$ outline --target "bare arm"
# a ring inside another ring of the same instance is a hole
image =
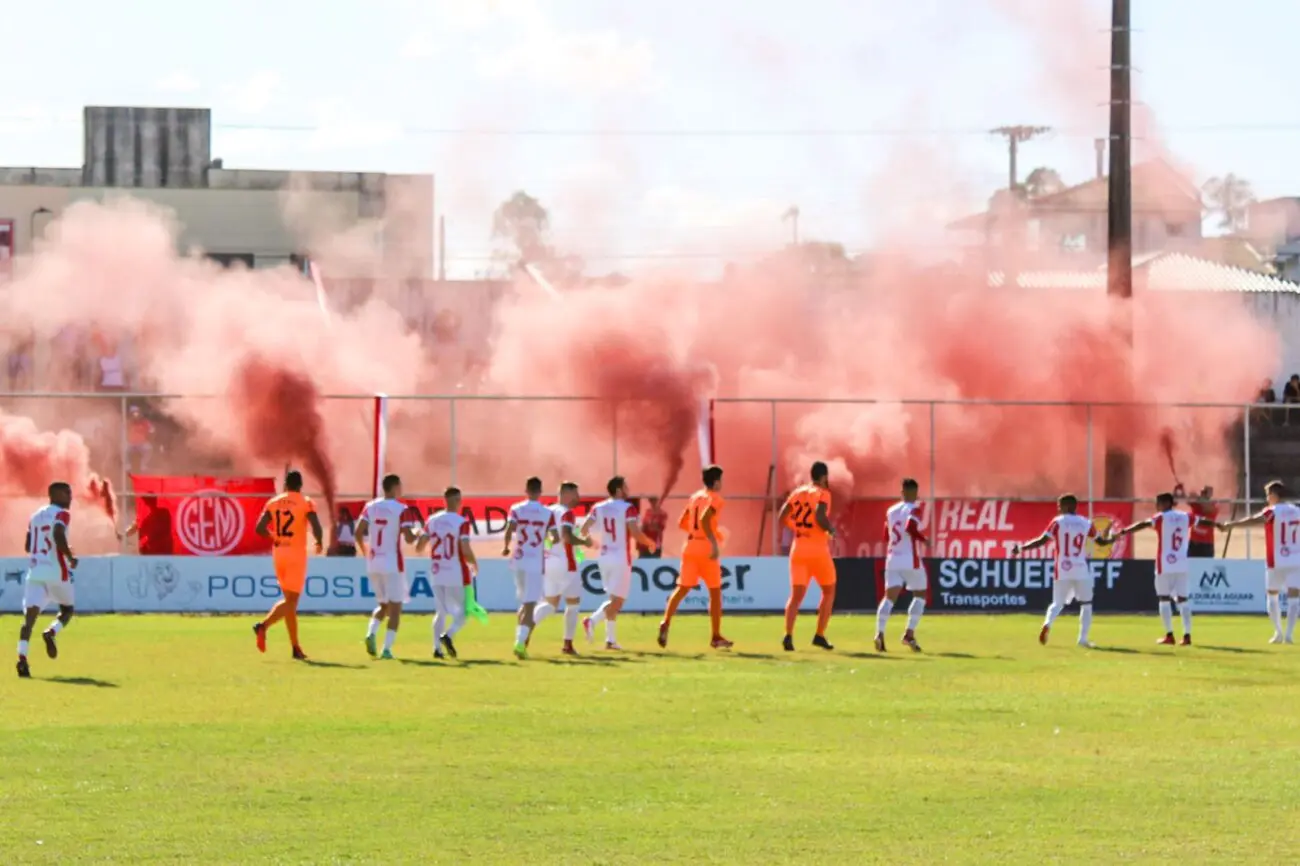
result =
[[[516,530],[516,524],[513,519],[507,522],[504,536],[503,549],[503,555],[508,555],[510,551],[510,547]]]
[[[263,512],[255,528],[256,533],[263,538],[270,538],[269,525],[271,520],[271,516],[270,512]]]
[[[579,536],[574,530],[572,526],[565,525],[561,529],[562,538],[564,543],[574,546],[584,546],[589,547],[594,544],[593,540],[589,537],[585,536]]]
[[[1266,522],[1269,512],[1265,509],[1255,514],[1233,521],[1216,524],[1220,529],[1228,529],[1236,527],[1260,525]]]
[[[367,552],[366,541],[368,532],[369,524],[368,518],[363,515],[357,522],[354,529],[355,545],[362,557],[367,557]]]
[[[656,546],[656,542],[643,532],[639,524],[636,520],[630,520],[627,524],[629,534],[635,542],[642,546],[653,550]]]
[[[1150,519],[1138,522],[1123,528],[1110,537],[1117,538],[1124,537],[1138,531],[1152,527],[1153,523]],[[1102,537],[1104,542],[1106,537]]]
[[[594,513],[588,515],[584,521],[579,531],[579,534],[590,543],[589,533],[591,527],[594,523],[595,519]]]
[[[316,548],[316,552],[320,553],[323,548],[323,529],[318,516],[314,511],[307,512],[307,519],[311,529]]]
[[[815,520],[818,526],[830,536],[834,536],[834,528],[829,520],[828,509],[825,501],[818,504],[815,514]]]
[[[706,538],[711,544],[710,558],[717,559],[720,555],[720,543],[717,535],[716,526],[716,521],[717,513],[714,507],[711,505],[706,508],[701,520],[701,528]]]
[[[459,543],[462,556],[465,562],[472,570],[472,572],[476,574],[478,570],[478,562],[468,537],[462,537]]]
[[[787,525],[791,509],[791,504],[789,500],[787,500],[780,509],[778,517],[778,525]]]
[[[1013,553],[1027,552],[1047,545],[1052,539],[1051,535],[1047,533],[1043,533],[1042,535],[1022,545],[1018,545],[1013,548]]]
[[[71,566],[75,568],[78,562],[77,558],[69,546],[66,527],[61,523],[55,522],[52,534],[56,549],[59,553]]]

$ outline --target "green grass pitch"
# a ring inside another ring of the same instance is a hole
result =
[[[363,654],[364,617],[303,617],[301,635],[314,664],[292,663],[279,628],[265,657],[255,651],[248,617],[81,617],[61,636],[61,658],[46,660],[39,638],[33,645],[34,680],[21,682],[7,666],[0,685],[0,863],[525,864],[1208,863],[1293,862],[1300,834],[1300,652],[1267,644],[1266,618],[1198,618],[1196,648],[1157,647],[1155,618],[1097,616],[1093,652],[1075,647],[1076,617],[1062,618],[1049,648],[1036,644],[1039,619],[1031,616],[934,616],[921,624],[922,656],[894,644],[883,659],[870,650],[871,617],[838,617],[831,625],[834,654],[810,648],[812,618],[802,617],[796,654],[781,653],[778,617],[731,618],[726,625],[736,651],[709,652],[704,618],[681,618],[667,654],[654,645],[656,617],[624,616],[621,655],[589,650],[576,662],[558,656],[559,619],[543,625],[525,664],[511,658],[511,617],[495,614],[487,627],[470,623],[460,637],[461,662],[435,663],[429,656],[429,617],[408,616],[392,662],[374,662]],[[5,616],[0,633],[16,639],[18,618]]]

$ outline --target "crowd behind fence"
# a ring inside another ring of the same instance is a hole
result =
[[[984,486],[977,495],[944,487],[944,463],[949,460],[979,460],[978,455],[942,455],[938,446],[946,424],[961,422],[963,413],[986,412],[991,409],[1020,413],[1031,423],[1035,412],[1067,409],[1083,417],[1084,436],[1078,457],[1087,486],[1077,491],[1086,514],[1117,500],[1104,497],[1101,451],[1104,433],[1099,418],[1111,409],[1136,407],[1176,413],[1214,412],[1219,419],[1229,415],[1241,418],[1231,426],[1227,448],[1236,467],[1236,484],[1213,497],[1224,517],[1249,513],[1261,504],[1258,491],[1263,479],[1253,479],[1252,444],[1264,429],[1286,426],[1288,404],[1210,404],[1069,403],[1045,401],[982,401],[722,398],[715,401],[719,458],[726,462],[728,417],[743,417],[753,438],[755,419],[762,418],[773,466],[783,466],[790,419],[820,407],[836,407],[837,411],[870,410],[888,406],[904,407],[929,439],[924,465],[902,468],[899,473],[917,476],[929,499],[1052,501],[1051,491]],[[191,434],[167,412],[168,401],[214,399],[218,397],[140,393],[11,393],[0,395],[0,406],[7,414],[32,416],[41,430],[67,428],[81,433],[90,446],[92,468],[114,479],[129,516],[133,495],[128,480],[131,473],[148,474],[163,465],[163,474],[222,475],[221,465],[179,466],[166,460],[167,453]],[[596,398],[501,395],[406,395],[389,397],[392,407],[409,400],[436,407],[447,447],[438,467],[440,480],[468,488],[481,497],[516,496],[518,489],[486,489],[476,483],[463,459],[472,426],[484,424],[485,411],[506,404],[552,408],[607,403]],[[609,402],[609,451],[580,456],[591,477],[600,479],[620,472],[620,454],[631,448],[628,414],[619,410],[638,401]],[[728,488],[728,500],[778,506],[786,491],[768,485]],[[1258,532],[1238,532],[1224,550],[1246,558],[1263,554]],[[359,417],[374,395],[341,395],[324,398],[326,406],[346,401],[358,406]],[[369,488],[354,484],[339,494],[341,500],[368,499]],[[407,495],[432,498],[441,494],[441,482],[426,489],[407,488]],[[685,478],[667,504],[678,501],[695,479]],[[778,548],[778,530],[770,520],[771,548]],[[652,497],[659,492],[643,486],[637,494]],[[1140,514],[1150,497],[1133,500]],[[1194,464],[1195,455],[1183,455],[1179,459]]]

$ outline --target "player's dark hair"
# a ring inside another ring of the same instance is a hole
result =
[[[534,476],[527,479],[526,484],[526,492],[531,495],[537,495],[541,493],[543,488],[543,481],[538,477]]]
[[[812,464],[810,475],[812,481],[817,482],[826,479],[829,473],[828,467],[826,463],[822,461],[817,461]]]
[[[579,488],[577,482],[565,481],[560,484],[559,489],[560,493],[577,492]]]
[[[705,486],[711,488],[721,481],[724,472],[720,466],[713,464],[704,468],[702,472],[702,479]]]
[[[1276,495],[1280,498],[1284,498],[1288,495],[1286,485],[1280,480],[1274,480],[1269,482],[1265,485],[1264,490],[1266,495],[1272,493]]]
[[[462,492],[460,488],[455,486],[448,486],[444,491],[444,499],[448,499],[461,496]]]
[[[295,470],[291,470],[285,473],[284,482],[284,490],[292,492],[301,492],[303,485],[303,477],[300,471]]]
[[[1156,500],[1156,504],[1158,508],[1162,508],[1166,510],[1172,509],[1175,503],[1175,499],[1172,493],[1166,492],[1157,495]]]
[[[617,493],[620,488],[624,487],[626,483],[624,477],[620,475],[612,477],[607,483],[606,488],[608,495],[612,497]]]
[[[1062,494],[1058,499],[1058,503],[1059,507],[1067,512],[1072,512],[1076,510],[1078,505],[1078,498],[1073,494]]]
[[[915,491],[919,490],[919,484],[915,479],[909,477],[902,479],[901,488],[904,491]]]
[[[387,494],[391,493],[395,488],[401,484],[400,476],[394,474],[390,474],[383,477],[381,484],[383,492]]]
[[[71,494],[71,485],[66,482],[61,481],[57,481],[49,484],[47,491],[49,497],[52,498],[62,493]]]

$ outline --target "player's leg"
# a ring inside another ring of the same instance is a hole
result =
[[[589,642],[593,640],[595,626],[603,622],[606,624],[607,644],[612,641],[610,623],[610,619],[616,619],[625,595],[619,597],[618,592],[626,593],[630,587],[630,565],[628,569],[627,589],[623,585],[623,562],[604,560],[598,562],[599,573],[607,598],[590,617],[585,618],[582,623]]]
[[[1060,579],[1053,581],[1052,590],[1052,600],[1046,612],[1044,622],[1040,630],[1039,639],[1040,644],[1047,645],[1051,628],[1057,618],[1069,602],[1069,586]]]
[[[573,644],[581,618],[581,600],[580,589],[566,590],[565,597],[564,626],[564,644],[563,651],[567,654],[576,654]],[[580,578],[575,574],[575,582],[580,582]]]
[[[280,559],[273,559],[273,566],[277,582],[281,590],[282,596],[272,607],[264,618],[253,626],[258,651],[265,654],[268,629],[282,620],[287,611],[285,586],[287,582],[291,580],[291,575],[286,562]]]
[[[1189,575],[1184,572],[1173,576],[1171,590],[1180,615],[1183,632],[1182,645],[1191,645],[1192,621],[1192,607],[1188,589],[1189,585]]]
[[[884,636],[889,618],[905,584],[905,579],[901,571],[891,569],[887,569],[885,573],[885,597],[881,599],[877,613],[877,631],[875,641],[875,647],[878,652],[885,652]]]
[[[1283,643],[1283,633],[1281,597],[1286,590],[1286,581],[1285,574],[1280,568],[1266,569],[1266,610],[1275,632],[1269,642],[1275,644]]]
[[[378,656],[378,649],[376,640],[378,633],[388,615],[385,575],[373,574],[369,576],[372,589],[375,593],[377,602],[369,617],[364,643],[368,654],[372,657]]]
[[[30,639],[39,615],[45,604],[45,584],[41,582],[34,582],[29,579],[25,580],[23,601],[24,617],[17,646],[17,672],[19,677],[30,677],[30,670],[28,658]]]
[[[810,579],[810,570],[806,561],[801,558],[791,556],[788,563],[791,590],[785,607],[783,649],[787,651],[794,651],[793,634],[799,611],[807,592]]]
[[[48,599],[58,605],[59,611],[56,617],[42,633],[48,657],[53,659],[58,657],[57,636],[71,621],[74,611],[74,591],[72,582],[59,582],[47,584]]]
[[[1093,645],[1090,640],[1090,632],[1093,616],[1093,607],[1094,585],[1091,577],[1071,579],[1073,596],[1080,602],[1080,619],[1078,645],[1092,649]]]
[[[1160,618],[1165,631],[1164,637],[1157,642],[1160,644],[1171,645],[1175,643],[1172,618],[1173,609],[1172,590],[1172,575],[1166,573],[1156,574],[1154,580]]]
[[[910,569],[905,574],[905,587],[912,595],[912,599],[909,605],[907,628],[902,642],[916,652],[920,652],[921,648],[916,639],[915,634],[925,610],[926,602],[927,579],[924,569]]]
[[[440,637],[441,646],[452,659],[457,658],[457,651],[453,639],[466,622],[467,616],[467,607],[465,585],[447,588],[446,599],[451,620],[450,626]]]
[[[568,569],[549,560],[545,564],[543,572],[544,584],[542,601],[537,605],[534,611],[534,628],[549,617],[558,613],[563,581]]]
[[[692,590],[698,587],[704,572],[703,564],[697,556],[686,556],[681,560],[677,583],[666,604],[664,616],[660,623],[657,641],[660,648],[667,648],[669,630],[673,619],[681,603]]]
[[[1288,588],[1288,599],[1286,629],[1284,640],[1286,644],[1293,644],[1294,640],[1297,621],[1300,617],[1300,584],[1300,575],[1291,578],[1291,584]]]
[[[388,604],[387,619],[387,625],[381,658],[391,658],[393,649],[400,625],[403,604],[407,600],[405,592],[399,587],[398,594],[395,599],[391,597]],[[397,582],[404,586],[405,580],[403,574],[389,575],[390,581]]]
[[[540,568],[523,568],[524,583],[520,607],[517,619],[516,639],[514,647],[514,654],[521,659],[526,657],[526,650],[532,630],[535,624],[534,611],[543,594],[543,576]]]
[[[814,646],[831,651],[833,647],[826,638],[825,633],[833,613],[837,584],[837,577],[833,559],[826,557],[817,563],[813,577],[817,581],[821,591],[821,599],[819,603],[816,631],[812,642]]]
[[[450,619],[449,612],[448,587],[436,584],[433,588],[435,608],[435,612],[432,622],[432,638],[433,654],[435,658],[444,658],[445,654],[441,642],[442,635],[445,634]]]
[[[298,609],[300,602],[301,592],[286,589],[284,593],[284,621],[290,641],[293,658],[306,661],[306,657],[299,640],[298,619]]]
[[[720,560],[705,560],[701,563],[702,569],[702,578],[709,595],[709,610],[712,634],[711,647],[715,649],[730,649],[734,644],[723,636],[721,626],[723,605],[722,588],[722,568]]]

